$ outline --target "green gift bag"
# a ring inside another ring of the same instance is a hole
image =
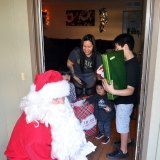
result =
[[[127,87],[126,78],[125,62],[124,58],[124,54],[123,50],[118,50],[120,51],[114,51],[107,53],[102,54],[102,60],[104,73],[104,77],[106,78],[108,83],[111,84],[113,80],[114,88],[117,89],[125,89]],[[109,100],[113,100],[117,98],[118,96],[107,93],[107,96]]]

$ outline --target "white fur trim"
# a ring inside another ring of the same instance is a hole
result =
[[[51,127],[52,143],[51,142],[52,148],[52,158],[56,158],[60,160],[87,160],[87,155],[94,151],[95,151],[96,146],[94,146],[91,142],[87,142],[85,136],[85,134],[77,118],[76,118],[72,108],[71,107],[67,99],[65,101],[65,105],[61,104],[56,105],[52,105],[48,108],[50,108],[45,117],[43,121],[49,123]]]
[[[62,80],[62,81],[51,83],[49,83],[43,86],[43,88],[39,91],[37,92],[42,98],[50,100],[54,98],[56,98],[65,97],[69,95],[69,91],[70,91],[69,87],[69,83],[65,80]]]
[[[38,123],[43,123],[47,128],[50,124],[51,130],[52,139],[51,148],[51,156],[53,159],[56,158],[59,160],[87,160],[87,155],[94,151],[95,151],[96,146],[94,146],[91,142],[87,142],[85,136],[84,132],[81,126],[79,121],[75,116],[73,109],[70,104],[67,98],[65,96],[65,104],[58,104],[56,105],[41,98],[39,94],[33,90],[34,86],[33,87],[30,92],[26,97],[24,97],[21,103],[21,109],[26,112],[26,117],[27,123],[34,121],[38,122],[36,127],[38,127]]]

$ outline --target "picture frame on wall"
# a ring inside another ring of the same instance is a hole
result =
[[[95,26],[95,10],[66,10],[66,26]]]
[[[140,10],[135,11],[135,10],[133,11],[123,11],[123,21],[122,32],[124,33],[135,34],[140,35],[142,31],[142,11]]]

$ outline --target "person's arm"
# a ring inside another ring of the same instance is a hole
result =
[[[114,102],[107,99],[107,104],[105,108],[103,109],[107,112],[111,112],[114,108]]]
[[[112,109],[108,106],[104,107],[104,109],[106,112],[110,112],[111,110]]]
[[[71,86],[70,93],[72,101],[73,103],[76,99],[76,93],[74,84],[70,82],[70,88]]]
[[[69,58],[67,61],[67,67],[70,69],[71,73],[72,76],[75,81],[78,81],[76,82],[82,85],[82,82],[76,74],[75,76],[74,67],[73,68],[74,64]]]
[[[28,132],[27,139],[25,139],[25,151],[27,154],[30,160],[56,160],[56,158],[51,158],[51,150],[50,128],[45,127],[43,124],[39,123],[39,127],[35,128],[34,126],[35,124],[34,122],[28,125]]]
[[[72,77],[75,76],[74,67],[73,68],[74,64],[69,58],[67,61],[67,66],[70,70]]]
[[[34,159],[41,160],[55,160],[57,159],[52,159],[49,150],[50,152],[50,148],[49,144],[47,147],[47,144],[40,144],[36,143],[38,144],[32,143],[34,144],[31,144],[27,146],[26,147],[27,153],[28,151],[28,156],[29,156],[31,160],[36,160]]]
[[[112,95],[123,96],[129,96],[133,94],[134,92],[135,87],[134,89],[134,87],[128,85],[126,89],[122,89],[120,90],[114,89],[113,84],[112,82],[110,85],[108,84],[106,79],[103,79],[102,82],[104,89],[109,93],[114,94]]]

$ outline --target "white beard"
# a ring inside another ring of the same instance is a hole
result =
[[[96,146],[94,146],[91,142],[87,142],[83,131],[79,121],[75,116],[75,115],[67,99],[66,97],[65,102],[65,104],[60,104],[56,105],[49,103],[43,102],[43,103],[39,101],[38,105],[32,105],[28,103],[26,103],[30,105],[26,107],[23,106],[21,107],[25,112],[27,116],[27,119],[26,117],[28,123],[34,120],[39,121],[45,124],[48,128],[49,124],[51,128],[52,141],[51,145],[52,147],[51,152],[51,156],[52,158],[56,158],[59,160],[87,160],[86,156],[92,152],[95,151]]]

